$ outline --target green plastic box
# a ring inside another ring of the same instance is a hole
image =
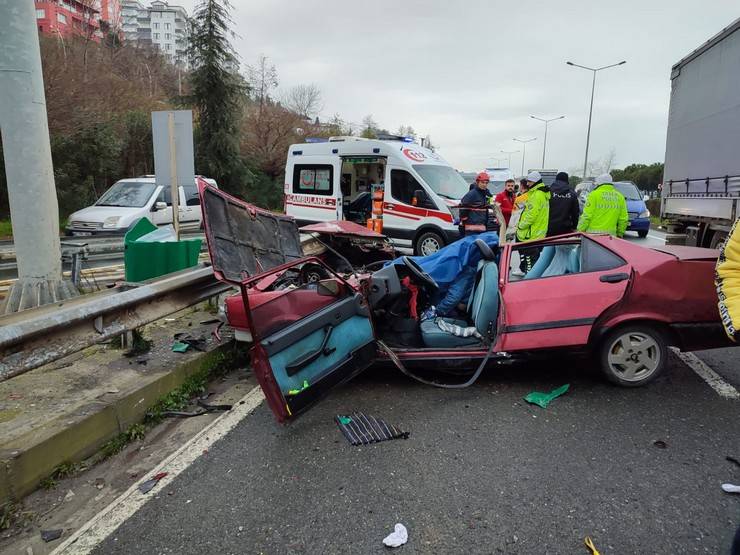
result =
[[[140,237],[157,229],[155,225],[146,218],[142,218],[127,232],[124,238],[124,255],[125,277],[126,281],[137,282],[161,276],[197,265],[202,243],[202,239],[189,239],[172,242],[136,242]]]

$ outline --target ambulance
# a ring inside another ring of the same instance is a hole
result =
[[[348,220],[364,225],[389,237],[397,247],[412,248],[417,255],[431,254],[459,237],[457,204],[469,189],[469,185],[454,168],[438,154],[406,138],[398,136],[386,136],[381,139],[367,139],[355,137],[332,137],[324,140],[291,145],[287,154],[284,191],[284,212],[294,217],[299,226],[323,221]]]

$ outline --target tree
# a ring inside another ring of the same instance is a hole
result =
[[[374,120],[372,115],[368,115],[363,118],[362,124],[363,128],[361,132],[361,137],[366,138],[373,139],[377,137],[378,130],[378,125]]]
[[[304,118],[308,119],[316,117],[323,107],[320,89],[313,83],[308,85],[300,85],[292,87],[285,95],[283,99],[283,104],[288,108]]]
[[[398,127],[397,135],[402,136],[408,137],[416,139],[417,135],[415,131],[412,126],[408,125],[403,125],[403,124]]]
[[[245,83],[231,68],[235,65],[236,57],[229,40],[230,4],[227,0],[201,0],[195,9],[190,36],[189,55],[192,68],[190,76],[191,92],[190,99],[197,113],[196,166],[199,172],[215,179],[227,191],[239,193],[243,186],[243,180],[246,169],[239,153],[240,116],[247,91]]]
[[[612,176],[615,181],[631,181],[637,185],[641,190],[657,190],[658,186],[663,181],[663,163],[654,163],[649,165],[641,164],[633,164],[629,165],[623,169],[616,169],[612,171]]]
[[[260,55],[255,66],[247,66],[247,79],[251,89],[253,92],[253,96],[261,108],[270,98],[270,92],[277,87],[279,83],[276,69],[274,65],[269,63],[269,58],[264,55]]]

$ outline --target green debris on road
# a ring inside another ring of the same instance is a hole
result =
[[[344,425],[346,425],[352,422],[352,419],[349,417],[343,416],[339,416],[338,418],[340,423]]]
[[[548,393],[538,392],[533,392],[524,397],[524,400],[529,403],[538,405],[542,408],[547,408],[547,407],[551,401],[567,392],[569,388],[569,384],[566,384]]]
[[[172,350],[173,352],[184,353],[189,349],[190,345],[187,343],[176,341],[172,346]]]

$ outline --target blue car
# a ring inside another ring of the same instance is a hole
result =
[[[643,238],[647,236],[650,228],[650,213],[646,206],[642,195],[634,183],[626,181],[613,183],[614,187],[622,193],[626,199],[629,222],[628,231],[634,231],[638,233],[639,237]]]
[[[650,213],[646,206],[642,195],[634,183],[627,181],[613,183],[614,187],[622,193],[626,200],[629,220],[628,231],[634,231],[638,233],[639,237],[643,238],[647,236],[650,228]],[[579,184],[576,188],[581,212],[582,212],[587,195],[594,189],[594,182],[587,181]]]

